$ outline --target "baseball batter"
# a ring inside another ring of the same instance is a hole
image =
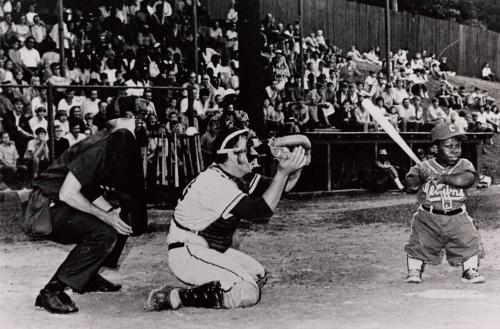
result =
[[[294,187],[300,175],[300,169],[304,167],[308,161],[303,147],[295,147],[289,155],[280,160],[276,174],[271,180],[253,173],[247,154],[251,149],[248,145],[248,129],[237,130],[233,128],[221,133],[214,142],[215,162],[187,185],[175,209],[168,236],[168,264],[177,279],[193,287],[188,289],[165,287],[153,290],[150,294],[145,307],[146,311],[158,311],[166,309],[176,309],[182,306],[217,308],[234,308],[251,306],[259,302],[262,286],[265,281],[266,271],[260,263],[248,255],[231,247],[233,235],[241,218],[255,222],[266,222],[272,215],[281,197],[283,190],[287,191]]]
[[[421,283],[425,263],[440,265],[442,258],[442,250],[445,250],[448,262],[453,266],[463,266],[462,281],[470,283],[485,283],[485,278],[478,273],[479,258],[482,253],[482,248],[478,234],[471,218],[467,213],[464,203],[467,196],[465,191],[474,184],[477,173],[472,163],[465,159],[461,158],[461,142],[465,137],[462,132],[458,130],[456,126],[450,123],[440,123],[431,132],[432,140],[439,150],[436,157],[411,168],[406,179],[409,189],[418,190],[417,199],[419,206],[411,225],[411,233],[408,244],[404,248],[407,253],[408,269],[407,283]]]

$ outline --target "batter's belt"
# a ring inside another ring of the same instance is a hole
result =
[[[421,205],[421,208],[426,211],[433,214],[440,215],[452,216],[453,215],[459,214],[465,211],[465,206],[462,206],[461,208],[450,210],[447,211],[443,210],[436,209],[431,206],[423,205]]]

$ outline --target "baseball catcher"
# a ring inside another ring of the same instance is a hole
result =
[[[241,219],[257,223],[265,223],[272,215],[284,191],[292,190],[298,180],[301,170],[309,161],[304,148],[303,140],[294,145],[288,139],[271,142],[272,147],[280,147],[280,154],[274,153],[280,159],[275,176],[271,179],[252,173],[251,157],[254,152],[246,129],[229,128],[219,134],[214,143],[215,162],[188,184],[176,206],[167,239],[168,245],[168,264],[174,275],[181,281],[192,287],[186,288],[176,288],[165,286],[150,292],[145,308],[146,311],[175,310],[182,306],[217,308],[229,308],[248,307],[256,304],[260,299],[261,289],[266,279],[266,271],[260,263],[248,255],[231,247],[234,233]]]

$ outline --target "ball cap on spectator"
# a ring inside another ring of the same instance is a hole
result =
[[[465,133],[464,131],[460,129],[452,123],[448,122],[444,122],[437,124],[431,131],[431,136],[432,142],[449,139],[458,136],[460,136],[462,140],[466,139]]]
[[[387,150],[382,148],[382,149],[379,150],[379,155],[388,155]]]

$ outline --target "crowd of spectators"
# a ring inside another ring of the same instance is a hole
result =
[[[47,89],[22,86],[50,84],[56,86],[81,85],[96,86],[87,88],[55,88],[54,100],[55,150],[56,158],[68,147],[106,127],[107,120],[120,115],[134,116],[136,112],[126,110],[139,107],[138,128],[150,155],[156,152],[157,143],[148,143],[148,138],[184,133],[189,126],[195,126],[202,136],[201,141],[205,162],[210,163],[211,145],[217,133],[217,120],[223,115],[249,126],[248,114],[238,108],[239,78],[237,11],[232,3],[225,20],[210,20],[207,11],[198,3],[199,23],[197,52],[193,51],[192,0],[142,0],[125,1],[119,6],[105,6],[85,12],[68,8],[64,11],[63,46],[66,50],[66,62],[60,67],[58,25],[45,24],[37,9],[38,1],[0,1],[0,84],[5,85],[0,92],[0,129],[2,136],[0,147],[0,168],[6,182],[18,179],[29,183],[48,163],[47,130]],[[365,97],[370,99],[400,131],[428,131],[441,120],[455,122],[468,131],[496,131],[500,121],[499,109],[487,92],[477,89],[469,91],[450,83],[448,77],[454,75],[445,57],[439,59],[425,51],[412,54],[408,49],[400,49],[391,56],[394,71],[389,78],[383,72],[384,61],[377,46],[362,53],[353,46],[347,51],[338,48],[326,38],[321,30],[305,35],[302,41],[304,62],[300,61],[300,27],[298,23],[286,24],[267,14],[261,24],[263,79],[264,83],[262,108],[267,134],[271,136],[324,128],[346,131],[378,131],[378,126],[360,104]],[[188,91],[180,88],[192,88],[194,96],[194,118],[188,117]],[[442,87],[434,94],[430,93],[430,80],[438,81]],[[367,75],[359,69],[360,63],[368,63],[372,69]],[[151,88],[155,86],[179,88],[159,91]],[[98,86],[122,86],[120,90],[102,88]],[[194,56],[198,57],[199,67],[194,69]]]

